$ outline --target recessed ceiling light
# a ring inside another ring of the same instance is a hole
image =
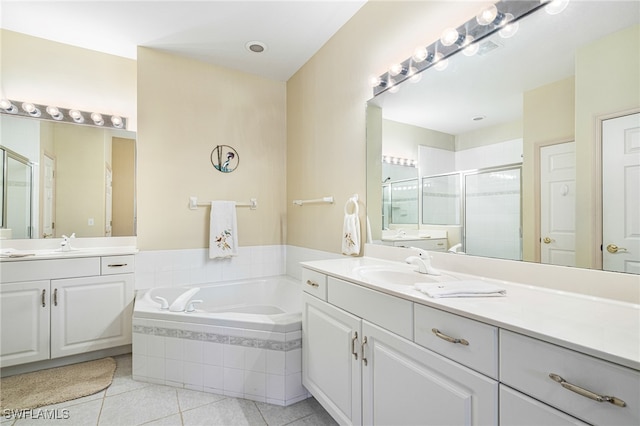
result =
[[[249,51],[255,53],[261,53],[267,50],[267,46],[263,43],[258,41],[251,41],[246,43],[245,48]]]

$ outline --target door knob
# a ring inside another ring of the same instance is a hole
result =
[[[608,252],[613,254],[619,252],[619,251],[623,251],[626,252],[627,250],[626,248],[620,247],[614,244],[610,244],[606,246]]]
[[[551,244],[549,243],[556,241],[548,237],[545,237],[543,240],[544,243],[547,244]]]

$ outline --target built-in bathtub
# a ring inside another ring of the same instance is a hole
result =
[[[133,314],[133,379],[237,397],[286,406],[310,396],[301,383],[301,326],[302,290],[299,282],[289,277],[279,277],[218,283],[197,286],[200,290],[191,299],[203,301],[196,304],[194,312],[173,312],[162,308],[158,297],[166,299],[170,306],[181,294],[196,286],[187,287],[154,288],[137,294]]]

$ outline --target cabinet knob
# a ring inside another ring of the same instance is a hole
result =
[[[319,287],[319,284],[310,280],[307,280],[306,283],[308,285],[315,288],[315,287]]]

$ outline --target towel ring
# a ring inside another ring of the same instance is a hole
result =
[[[358,197],[356,193],[355,195],[349,198],[345,204],[344,209],[345,215],[348,215],[348,207],[350,203],[353,203],[354,207],[354,209],[353,214],[357,215],[359,214]]]

